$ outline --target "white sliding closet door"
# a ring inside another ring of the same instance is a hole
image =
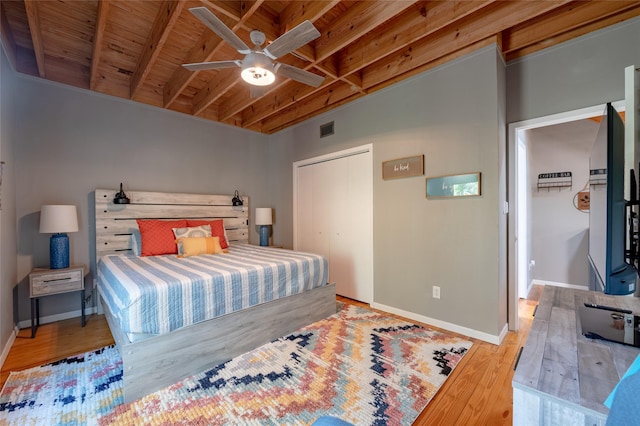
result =
[[[336,283],[337,294],[369,303],[373,302],[373,185],[372,156],[370,148],[351,150],[294,163],[294,208],[295,212],[294,249],[308,251],[324,255],[329,261],[329,280]]]

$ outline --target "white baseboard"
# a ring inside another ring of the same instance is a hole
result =
[[[533,279],[531,283],[531,285],[540,285],[544,286],[549,285],[574,289],[581,290],[589,290],[589,289],[588,285],[579,285],[563,283],[550,281],[541,280]]]
[[[77,311],[72,311],[49,316],[44,317],[40,317],[40,325],[59,321],[73,318],[77,318],[81,317],[81,310],[75,310]],[[31,320],[29,318],[28,320],[19,321],[18,327],[21,329],[26,328],[31,328]],[[96,312],[96,307],[85,308],[85,315],[90,315]]]
[[[488,342],[495,345],[500,345],[500,344],[508,331],[508,324],[506,324],[500,334],[501,335],[493,335],[476,330],[421,315],[374,302],[370,305],[372,308],[387,312],[426,324],[467,336]]]
[[[12,346],[15,341],[17,334],[19,330],[16,326],[13,333],[11,333],[9,338],[7,342],[6,342],[0,355],[0,366],[1,368],[4,364]]]

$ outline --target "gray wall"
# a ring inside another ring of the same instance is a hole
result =
[[[535,260],[535,265],[532,269],[532,279],[564,284],[588,286],[589,280],[588,243],[589,213],[577,210],[574,206],[576,194],[587,186],[589,177],[589,160],[592,146],[600,124],[586,119],[526,131],[527,144],[529,148],[529,181],[532,188],[531,197],[531,259]],[[573,184],[572,188],[552,189],[537,189],[538,173],[571,171],[573,175]]]
[[[48,234],[38,234],[39,211],[42,204],[74,204],[78,206],[80,231],[70,234],[71,258],[73,262],[91,265],[95,238],[92,232],[93,211],[92,192],[95,188],[115,188],[123,181],[126,188],[154,191],[233,194],[235,188],[251,198],[251,208],[273,205],[271,200],[269,170],[281,168],[278,157],[270,158],[267,139],[264,135],[147,106],[25,77],[16,78],[15,90],[21,95],[14,102],[16,140],[21,141],[15,144],[16,177],[18,242],[17,279],[20,297],[19,319],[29,319],[28,290],[28,274],[34,266],[47,266],[49,262]],[[60,295],[49,297],[42,302],[41,313],[43,317],[79,309],[76,295]],[[251,240],[257,242],[257,233],[252,232]]]
[[[508,103],[507,122],[511,123],[602,104],[624,98],[624,70],[627,66],[640,64],[640,18],[636,18],[624,22],[555,46],[511,62],[507,65],[507,83]]]
[[[501,209],[505,186],[504,137],[504,89],[504,66],[494,45],[401,83],[279,133],[271,139],[294,145],[294,161],[373,142],[374,174],[374,302],[379,304],[497,336],[506,323],[506,264],[499,259],[505,251],[506,237],[500,233],[506,226]],[[448,200],[427,200],[425,194],[425,177],[382,181],[380,164],[385,160],[425,154],[425,176],[434,176],[482,171],[482,197]],[[319,139],[319,125],[331,120],[335,121],[335,135]],[[441,287],[441,300],[431,298],[433,284]]]
[[[16,221],[14,179],[15,162],[13,152],[13,147],[15,143],[13,128],[10,124],[16,119],[11,107],[15,97],[13,73],[10,68],[4,53],[0,48],[0,160],[4,162],[0,192],[2,207],[0,211],[0,353],[9,349],[4,344],[9,341],[14,328],[14,298],[13,291],[16,280]]]

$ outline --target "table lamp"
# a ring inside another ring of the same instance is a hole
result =
[[[269,236],[269,226],[272,225],[272,208],[256,208],[256,225],[260,225],[260,246],[268,246]]]
[[[69,240],[66,232],[78,232],[77,212],[75,205],[45,205],[41,207],[40,226],[39,233],[52,233],[50,240],[50,268],[54,269],[69,268]]]

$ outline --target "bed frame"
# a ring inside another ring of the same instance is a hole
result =
[[[121,330],[107,306],[103,305],[106,318],[115,341],[122,355],[125,402],[131,402],[145,395],[175,383],[186,377],[205,370],[328,316],[336,312],[335,284],[330,284],[289,297],[265,303],[240,311],[195,324],[166,334],[134,342]],[[223,219],[230,243],[249,243],[249,199],[244,197],[244,206],[231,206],[232,195],[214,195],[127,191],[131,204],[113,204],[116,189],[95,189],[96,264],[103,255],[131,252],[131,231],[137,228],[136,218],[170,219]]]

